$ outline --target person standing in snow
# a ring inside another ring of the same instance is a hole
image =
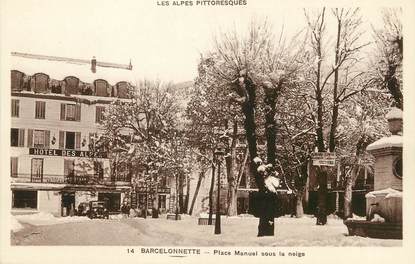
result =
[[[129,205],[128,205],[127,201],[124,201],[122,206],[121,207],[121,212],[123,216],[123,218],[127,218],[129,217],[130,209]]]

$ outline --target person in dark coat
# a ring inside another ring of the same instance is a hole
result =
[[[128,218],[130,210],[130,206],[128,205],[127,201],[124,201],[122,206],[121,207],[121,212],[124,218]]]

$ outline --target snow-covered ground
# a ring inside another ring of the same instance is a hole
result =
[[[56,217],[49,213],[39,212],[41,213],[31,214],[25,214],[12,216],[12,223],[25,223],[36,226],[47,225],[59,224],[71,222],[80,222],[87,221],[91,220],[88,217],[84,216],[62,217]],[[14,229],[13,226],[12,229]]]
[[[280,217],[275,220],[275,237],[257,237],[258,219],[249,215],[232,217],[221,217],[221,228],[222,232],[219,236],[214,234],[214,226],[198,225],[198,218],[182,215],[181,221],[167,220],[165,215],[157,219],[149,218],[131,218],[125,219],[118,216],[108,220],[90,220],[86,217],[73,217],[57,218],[47,214],[40,213],[35,215],[15,216],[18,221],[36,226],[35,229],[41,234],[37,237],[32,237],[30,241],[24,235],[24,231],[15,233],[24,244],[34,245],[38,244],[45,245],[51,244],[68,245],[130,245],[153,246],[263,246],[269,247],[278,246],[306,247],[312,246],[402,246],[402,240],[389,240],[368,238],[353,236],[348,236],[347,228],[339,218],[329,216],[327,225],[317,227],[315,217],[305,216],[301,218]],[[93,238],[98,234],[102,234],[105,236]],[[13,224],[17,226],[18,222]]]

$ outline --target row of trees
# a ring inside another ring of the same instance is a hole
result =
[[[384,29],[373,29],[374,40],[364,31],[359,9],[325,8],[319,10],[304,10],[306,25],[304,30],[288,41],[281,32],[276,38],[269,23],[252,23],[245,35],[234,32],[225,33],[214,39],[214,48],[201,57],[196,82],[193,103],[188,110],[193,126],[212,128],[221,125],[230,139],[238,138],[238,128],[242,126],[249,156],[249,174],[253,176],[260,193],[269,193],[264,182],[264,176],[258,169],[259,164],[253,160],[260,157],[271,170],[266,175],[279,175],[284,184],[296,194],[299,216],[307,175],[307,167],[312,152],[336,152],[343,165],[350,164],[346,176],[345,218],[351,215],[351,192],[354,181],[362,168],[362,161],[366,156],[365,149],[367,145],[386,133],[384,114],[391,102],[402,109],[402,84],[401,79],[402,51],[402,27],[399,21],[399,10],[385,10],[383,15],[385,24]],[[328,167],[315,167],[318,181],[318,197],[317,224],[325,224],[327,220],[327,176],[335,172]],[[260,215],[258,235],[273,235],[273,217],[266,213],[269,208]],[[210,150],[215,144],[215,133],[203,129],[197,138],[210,142]],[[228,162],[227,167],[229,190],[233,189],[234,162]],[[232,142],[228,157],[232,161],[237,161]]]
[[[236,215],[236,192],[243,174],[251,175],[265,205],[259,216],[258,235],[274,235],[274,216],[270,213],[272,205],[266,202],[274,189],[267,184],[271,178],[279,178],[283,185],[297,196],[297,216],[302,215],[302,198],[305,191],[311,152],[336,152],[341,164],[351,164],[345,176],[346,183],[345,210],[346,217],[350,215],[351,189],[366,156],[365,149],[368,144],[386,133],[384,114],[391,103],[403,109],[402,84],[402,27],[399,21],[399,10],[384,10],[384,27],[374,29],[372,35],[362,28],[362,19],[359,9],[323,8],[319,10],[304,10],[305,23],[303,31],[288,39],[282,30],[278,36],[268,22],[252,22],[245,33],[227,32],[215,38],[212,50],[201,55],[194,85],[186,90],[180,89],[176,86],[159,82],[143,81],[130,89],[130,99],[115,101],[108,110],[102,126],[105,132],[99,141],[101,146],[131,167],[134,184],[145,183],[149,180],[154,184],[166,179],[176,184],[177,197],[182,197],[185,185],[187,201],[179,201],[182,212],[193,212],[202,181],[210,169],[214,181],[216,159],[214,150],[221,144],[225,149],[225,170],[228,186],[227,215]],[[327,220],[327,176],[334,172],[327,167],[316,167],[318,182],[318,201],[317,224],[325,224]],[[190,173],[196,171],[198,176],[192,202],[188,199],[190,195]],[[213,183],[209,192],[212,208]],[[153,207],[159,206],[155,199]]]

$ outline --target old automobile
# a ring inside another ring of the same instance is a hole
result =
[[[78,205],[77,214],[79,216],[87,216],[89,211],[90,205],[89,207],[89,202],[82,202]]]
[[[95,218],[104,218],[109,219],[109,213],[107,203],[104,201],[90,201],[89,206],[88,217],[92,219]]]

